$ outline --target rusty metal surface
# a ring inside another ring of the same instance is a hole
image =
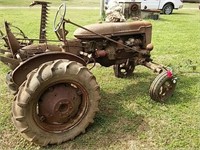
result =
[[[146,29],[146,28],[150,28],[150,30],[152,26],[151,23],[144,21],[136,21],[134,22],[116,23],[109,23],[95,24],[84,26],[86,28],[92,31],[97,33],[108,37],[115,36],[120,36],[127,35],[138,34],[145,33]],[[101,38],[101,37],[97,35],[87,31],[81,28],[79,28],[74,32],[74,36],[81,39],[86,39]]]
[[[74,87],[68,84],[57,84],[47,89],[41,97],[39,103],[39,114],[43,119],[44,120],[45,118],[45,122],[52,124],[62,124],[68,122],[70,118],[72,118],[77,114],[81,100],[81,96],[77,94],[77,89]]]
[[[163,71],[168,69],[164,69],[166,68],[162,65],[152,62],[145,62],[143,65],[157,73],[161,73]]]
[[[86,66],[86,65],[85,61],[81,58],[73,54],[64,52],[50,52],[46,53],[38,54],[33,57],[32,57],[25,61],[16,68],[13,72],[13,80],[17,85],[21,85],[24,80],[25,80],[28,73],[37,68],[42,64],[46,62],[55,60],[60,59],[67,59],[69,60],[78,62]]]
[[[43,43],[45,44],[35,44],[29,45],[25,47],[22,48],[22,50],[24,50],[28,52],[29,51],[33,51],[37,52],[38,49],[38,52],[55,51],[62,51],[62,49],[57,45],[49,44]]]
[[[136,52],[140,53],[140,51],[138,51],[138,50],[124,44],[113,39],[112,38],[114,35],[114,31],[113,33],[109,35],[105,35],[105,30],[103,33],[97,33],[100,32],[100,30],[97,32],[98,31],[94,31],[86,27],[84,27],[73,22],[69,20],[64,19],[65,22],[72,24],[80,28],[76,30],[80,30],[79,29],[83,31],[88,35],[84,37],[86,38],[87,40],[91,40],[91,38],[96,38],[97,41],[99,37],[101,40],[102,38],[122,46],[123,47],[133,51]],[[145,22],[144,21],[144,25],[146,23],[147,25],[144,29],[143,26],[140,26],[139,29],[142,28],[143,32],[142,33],[138,32],[137,31],[137,36],[138,34],[142,35],[140,34],[145,34],[145,33],[149,35],[145,36],[145,40],[143,40],[144,44],[143,43],[143,47],[146,47],[151,41],[151,32],[152,28],[151,23]],[[128,27],[128,24],[131,25],[129,24],[131,23],[126,23],[126,26],[125,25],[121,27],[127,27]],[[94,24],[94,26],[92,24],[91,26],[95,27],[95,26],[98,27],[97,25],[99,24]],[[125,34],[121,34],[121,35],[117,35],[119,36],[125,36]],[[128,35],[134,35],[133,33],[129,33]],[[115,36],[118,36],[116,35],[120,33],[118,33],[116,32]],[[103,30],[102,26],[98,26],[102,28],[100,29]],[[87,36],[90,34],[92,36]],[[85,37],[89,37],[90,38],[87,38]],[[120,31],[120,29],[117,30]],[[114,22],[113,24],[115,24]],[[148,25],[149,23],[149,27]]]
[[[20,57],[23,61],[29,59],[31,57],[36,56],[34,55],[39,54],[51,51],[62,51],[62,50],[59,46],[45,43],[46,44],[42,43],[40,44],[34,44],[26,46],[20,49],[20,52],[19,50]]]
[[[108,53],[104,50],[97,50],[95,54],[97,58],[100,57],[105,57],[107,54]]]
[[[8,42],[11,52],[12,53],[14,58],[16,58],[16,54],[20,48],[19,42],[18,41],[11,31],[9,27],[9,24],[6,22],[4,23],[7,36]]]
[[[74,39],[72,40],[67,40],[67,42],[63,45],[62,46],[62,51],[71,53],[75,55],[79,55],[81,53],[79,52],[83,50],[83,46],[81,42],[82,42],[82,41],[78,39]]]
[[[48,9],[50,2],[40,1],[35,1],[29,6],[31,7],[36,5],[40,5],[42,6],[41,9],[41,15],[40,30],[40,35],[39,37],[40,41],[38,42],[43,43],[44,43],[46,39],[46,29],[47,25],[48,13],[49,9]]]
[[[20,48],[31,44],[33,43],[33,40],[29,39],[22,30],[18,27],[11,24],[7,22],[6,21],[7,26],[4,26],[9,29],[9,33],[10,31],[12,35],[13,34],[15,38],[18,42],[20,46]],[[0,30],[1,39],[3,39],[5,43],[4,42],[4,47],[7,47],[5,48],[10,49],[10,45],[8,41],[8,38],[7,33],[5,36],[4,33]],[[6,28],[5,30],[7,30]]]
[[[74,40],[69,40],[65,43],[67,44],[61,45],[56,45],[43,43],[39,44],[35,44],[29,45],[25,47],[22,48],[20,52],[25,54],[26,55],[34,55],[39,53],[50,52],[48,51],[56,52],[54,51],[63,52],[67,52],[78,56],[80,52],[83,48],[80,40],[78,39],[72,39]]]
[[[53,85],[49,86],[49,88],[41,95],[40,100],[38,103],[38,109],[37,111],[39,112],[37,116],[38,118],[37,123],[40,127],[49,132],[57,132],[61,133],[63,132],[71,129],[79,123],[80,123],[88,108],[89,103],[88,102],[87,92],[80,86],[78,82],[70,81],[64,81],[67,83],[60,83]]]
[[[16,59],[6,57],[0,56],[0,61],[7,65],[13,70],[20,64],[20,61]]]
[[[123,11],[123,13],[126,19],[130,19],[128,18],[135,20],[139,20],[141,17],[141,2],[135,2],[131,1],[133,2],[118,2],[121,3]]]
[[[118,65],[114,65],[113,67],[114,71],[116,77],[123,78],[131,75],[133,72],[135,68],[135,63],[132,61],[127,60],[125,63],[122,63]]]

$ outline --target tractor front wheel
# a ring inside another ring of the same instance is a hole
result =
[[[118,78],[124,78],[128,77],[132,75],[135,68],[135,63],[132,61],[128,61],[126,62],[121,64],[117,64],[113,66],[115,76]]]
[[[150,86],[149,93],[150,93],[150,97],[154,100],[160,102],[164,102],[170,97],[171,97],[174,92],[176,85],[177,81],[175,77],[171,76],[168,76],[167,72],[165,71],[161,73],[154,79],[154,80]]]
[[[67,60],[57,60],[42,64],[38,69],[33,70],[27,77],[27,80],[20,86],[18,94],[13,104],[12,113],[12,118],[14,123],[16,127],[23,136],[28,140],[34,143],[44,146],[48,144],[59,144],[66,141],[71,140],[81,133],[84,133],[89,124],[93,123],[93,119],[95,114],[98,110],[98,105],[100,98],[99,91],[99,87],[94,76],[92,74],[85,66],[76,62]]]

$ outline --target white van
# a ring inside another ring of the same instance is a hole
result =
[[[129,3],[127,2],[141,2],[141,7],[142,11],[144,9],[155,9],[160,10],[165,14],[171,14],[173,11],[173,9],[178,9],[183,7],[183,3],[182,1],[184,0],[116,0],[121,3],[125,2]],[[112,0],[107,0],[107,2],[111,1]]]

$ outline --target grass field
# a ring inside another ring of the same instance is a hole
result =
[[[78,0],[80,1],[74,0],[45,0],[43,1],[51,2],[53,6],[57,6],[61,4],[63,2],[61,1],[66,1],[67,5],[70,6],[86,6],[90,7],[95,6],[99,6],[99,4],[100,0]],[[32,0],[7,0],[9,1],[4,0],[0,0],[0,7],[3,6],[27,6],[32,2],[34,1]]]
[[[152,58],[157,62],[172,67],[178,78],[177,88],[173,97],[164,104],[157,103],[151,100],[148,93],[149,86],[156,75],[149,70],[143,67],[137,67],[134,76],[126,79],[119,79],[114,77],[112,67],[106,68],[98,66],[92,70],[101,88],[101,94],[102,98],[100,104],[100,112],[96,115],[95,122],[88,128],[86,133],[79,136],[72,141],[67,142],[60,145],[56,145],[45,147],[40,147],[24,140],[14,127],[11,120],[11,107],[13,98],[6,86],[5,81],[6,73],[10,70],[5,66],[0,63],[0,102],[0,149],[39,149],[43,150],[48,149],[120,149],[141,150],[139,149],[159,150],[163,149],[170,150],[178,149],[185,150],[195,150],[200,149],[200,93],[200,59],[200,12],[198,9],[189,9],[195,7],[197,8],[197,4],[185,4],[188,9],[183,9],[175,11],[173,15],[161,15],[158,21],[149,20],[153,26],[153,43],[155,48],[152,52]],[[23,29],[27,36],[33,38],[37,38],[39,30],[39,20],[40,12],[36,9],[24,9],[19,10],[0,10],[0,24],[3,24],[4,19]],[[92,15],[90,10],[69,10],[67,13],[67,18],[71,18],[71,20],[83,25],[98,22],[99,18],[99,14],[98,10],[93,10]],[[51,10],[50,15],[48,31],[48,37],[55,40],[55,36],[52,30],[52,20],[56,10]],[[74,32],[75,27],[67,26],[71,32]],[[72,33],[68,34],[72,39]],[[0,1],[0,5],[4,1]]]

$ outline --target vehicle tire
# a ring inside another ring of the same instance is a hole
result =
[[[168,3],[169,4],[165,4],[163,7],[162,11],[163,13],[168,15],[172,14],[174,8],[172,4]]]
[[[176,85],[177,82],[175,77],[171,76],[173,77],[168,77],[167,73],[165,70],[164,72],[160,73],[154,80],[150,86],[149,92],[150,94],[151,99],[158,102],[164,102],[170,97],[171,97],[174,92]]]
[[[18,92],[18,86],[13,82],[11,73],[13,72],[9,72],[6,76],[6,83],[11,93],[14,95]]]
[[[39,145],[44,146],[50,144],[59,144],[66,141],[71,140],[81,133],[84,133],[89,124],[92,123],[96,112],[99,110],[98,106],[100,98],[99,91],[99,87],[94,76],[86,67],[79,63],[73,61],[65,60],[57,60],[42,64],[38,69],[34,70],[27,76],[27,80],[20,86],[18,94],[15,99],[13,103],[12,110],[12,119],[16,127],[22,135],[28,140]]]
[[[135,63],[132,61],[128,61],[128,62],[120,64],[117,64],[113,66],[114,73],[117,78],[124,78],[128,77],[132,75],[135,68]]]

